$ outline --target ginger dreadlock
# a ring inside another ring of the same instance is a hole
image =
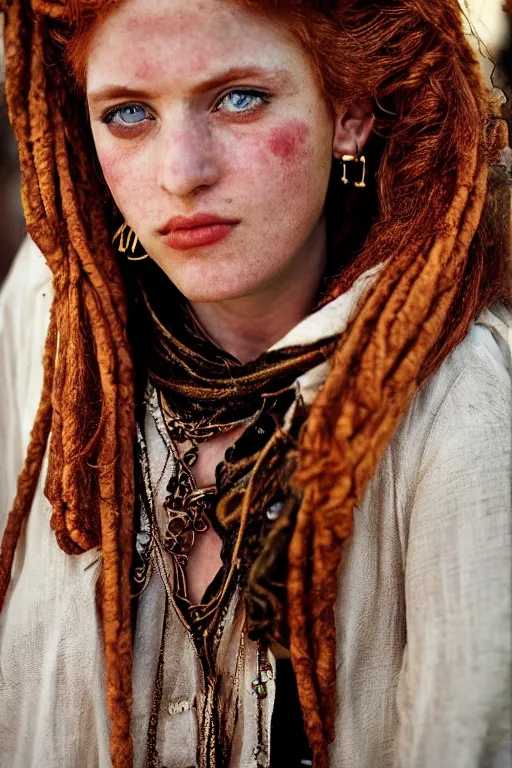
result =
[[[384,267],[334,353],[332,371],[303,429],[296,483],[304,492],[289,552],[288,605],[291,651],[308,738],[314,751],[315,768],[328,767],[328,744],[334,738],[335,694],[335,597],[343,543],[351,535],[353,510],[415,392],[467,332],[470,322],[483,308],[504,295],[499,249],[491,250],[484,225],[479,227],[485,202],[489,168],[505,139],[462,28],[458,0],[283,0],[239,0],[281,19],[310,51],[329,101],[346,103],[367,95],[376,105],[377,131],[386,138],[377,177],[378,207],[373,224],[357,257],[331,282],[328,299],[344,291],[363,270],[382,262]],[[83,103],[74,82],[83,82],[88,38],[96,22],[115,7],[116,0],[14,0],[6,6],[6,92],[10,116],[18,140],[23,178],[23,200],[29,233],[44,253],[54,276],[54,299],[44,359],[44,388],[14,506],[4,535],[0,559],[0,606],[6,595],[17,540],[30,509],[50,433],[46,492],[53,509],[51,523],[61,549],[73,555],[101,544],[103,552],[102,616],[105,638],[113,768],[126,768],[133,762],[130,735],[131,694],[130,565],[132,548],[133,482],[133,371],[126,330],[127,308],[124,285],[109,243],[109,220],[105,190],[93,168],[94,154]],[[71,61],[75,79],[66,73]]]
[[[61,549],[73,555],[100,544],[103,552],[102,608],[107,670],[107,701],[112,724],[111,741],[113,765],[130,766],[131,614],[129,576],[132,543],[133,489],[133,402],[132,365],[126,339],[126,314],[123,285],[111,250],[102,206],[90,203],[104,198],[87,165],[87,144],[79,114],[68,109],[65,70],[48,72],[44,65],[50,44],[44,14],[55,15],[63,7],[49,3],[15,2],[6,9],[5,45],[6,61],[6,97],[19,148],[22,173],[23,201],[28,230],[45,255],[54,276],[54,300],[44,359],[45,373],[43,391],[15,501],[4,533],[0,561],[0,606],[4,600],[10,577],[15,547],[32,502],[48,438],[51,431],[45,492],[53,507],[51,522]]]

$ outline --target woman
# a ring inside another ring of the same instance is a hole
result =
[[[463,32],[457,0],[382,2],[283,3],[165,0],[83,1],[14,0],[6,6],[7,99],[20,150],[28,228],[53,273],[53,300],[44,355],[43,394],[1,548],[2,678],[0,745],[3,766],[285,766],[455,766],[510,766],[510,355],[504,342],[510,317],[505,307],[504,242],[486,198],[490,168],[505,140]],[[17,384],[3,408],[10,435],[18,417],[24,350],[5,334]],[[3,311],[20,329],[25,327],[11,308],[35,278],[31,270]],[[282,722],[298,696],[301,706],[289,734]]]

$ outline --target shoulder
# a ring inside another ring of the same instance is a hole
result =
[[[510,583],[512,560],[511,468],[512,408],[509,332],[512,327],[510,314],[500,307],[479,317],[466,337],[417,395],[405,424],[403,454],[418,441],[417,461],[404,514],[404,597],[408,641],[399,680],[397,700],[402,724],[397,743],[405,765],[478,764],[482,755],[486,765],[497,765],[510,748],[509,652],[512,638]]]
[[[502,307],[495,307],[482,315],[473,323],[467,335],[446,359],[437,371],[418,391],[397,430],[381,462],[377,475],[385,475],[388,483],[393,480],[395,507],[398,525],[406,542],[413,519],[421,520],[421,524],[429,525],[446,516],[471,516],[471,508],[477,517],[483,518],[490,513],[510,516],[512,465],[512,367],[511,363],[512,313]]]
[[[52,298],[52,276],[43,256],[35,244],[27,237],[18,252],[0,292],[0,342],[2,350],[3,364],[8,366],[12,371],[14,366],[19,365],[28,366],[28,358],[42,357]]]
[[[0,293],[0,347],[4,374],[8,378],[7,385],[11,384],[17,387],[23,395],[27,394],[26,388],[33,378],[37,379],[37,385],[40,391],[42,380],[42,359],[53,294],[52,289],[52,276],[39,249],[30,239],[26,238],[15,259]]]
[[[44,302],[48,312],[51,301],[51,284],[52,276],[41,252],[31,239],[26,237],[15,258],[0,292],[0,331],[5,332],[9,329],[9,320],[18,314],[28,319],[34,316],[34,310],[37,306],[37,297],[48,298],[48,302]]]
[[[472,325],[467,335],[442,364],[437,372],[421,388],[414,399],[399,431],[401,439],[421,443],[423,458],[431,451],[436,451],[451,443],[468,444],[479,438],[484,440],[491,436],[495,438],[503,437],[504,441],[510,443],[512,411],[512,313],[501,305],[483,313]]]

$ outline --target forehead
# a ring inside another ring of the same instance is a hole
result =
[[[129,0],[99,25],[91,41],[87,67],[87,89],[91,90],[107,81],[133,86],[170,80],[172,85],[192,84],[221,69],[235,66],[286,67],[292,71],[307,65],[306,54],[285,26],[269,19],[260,12],[238,6],[226,0]]]

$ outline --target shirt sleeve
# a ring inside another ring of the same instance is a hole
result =
[[[96,585],[101,569],[101,556],[96,548],[77,556],[70,556],[60,549],[50,525],[51,507],[44,494],[45,464],[41,475],[32,506],[17,546],[10,584],[0,618],[0,768],[57,768],[72,766],[83,768],[111,768],[104,659],[104,638],[96,603]],[[0,454],[2,461],[0,484],[0,533],[4,526],[15,495],[17,478],[22,465],[41,393],[43,376],[42,358],[52,298],[51,273],[35,244],[27,239],[17,256],[0,294]]]
[[[405,569],[405,588],[407,639],[397,690],[399,725],[395,756],[395,768],[510,768],[512,764],[512,649],[511,412],[511,383],[489,333],[486,343],[478,343],[478,355],[471,369],[462,371],[444,400],[429,434],[411,507]]]
[[[0,293],[0,452],[2,458],[2,475],[0,481],[0,535],[3,530],[16,493],[17,477],[22,467],[41,393],[43,377],[43,354],[52,298],[51,274],[41,253],[28,237],[20,249]]]

